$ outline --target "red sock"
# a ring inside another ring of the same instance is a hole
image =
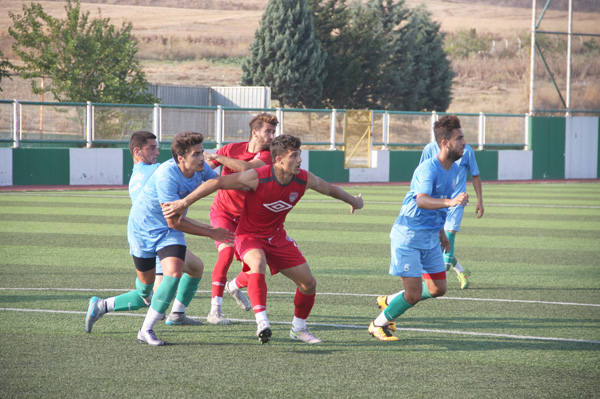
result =
[[[248,274],[244,272],[240,272],[236,278],[236,284],[238,288],[243,288],[248,286],[248,284],[249,274]]]
[[[248,295],[251,303],[253,307],[254,313],[258,313],[266,310],[267,292],[267,287],[265,277],[265,275],[260,273],[253,273],[248,276]]]
[[[294,316],[301,319],[307,319],[311,311],[314,304],[315,300],[316,293],[311,295],[307,295],[302,293],[297,289],[294,300],[294,304],[295,308]]]
[[[227,246],[218,252],[218,259],[215,265],[212,275],[212,298],[217,297],[223,297],[224,286],[227,281],[227,273],[233,259],[234,251],[234,247]]]

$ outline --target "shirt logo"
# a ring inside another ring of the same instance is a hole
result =
[[[288,210],[292,208],[293,206],[285,202],[285,201],[280,200],[275,202],[267,204],[263,204],[263,206],[273,212],[280,212]]]
[[[294,201],[298,198],[299,194],[298,192],[291,192],[289,196],[289,201],[292,202],[296,202]]]

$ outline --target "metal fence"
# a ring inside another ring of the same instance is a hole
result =
[[[197,131],[204,134],[207,142],[219,147],[227,143],[249,139],[249,121],[257,112],[269,112],[277,115],[280,122],[276,134],[287,133],[301,138],[304,147],[312,149],[342,149],[344,142],[344,118],[346,110],[326,109],[245,108],[162,105],[134,105],[86,103],[61,103],[0,100],[0,146],[17,148],[23,146],[78,146],[83,147],[126,146],[132,133],[138,130],[147,130],[155,133],[161,142],[169,142],[173,136],[183,130]],[[380,111],[372,111],[372,147],[392,150],[422,147],[433,140],[432,125],[442,113]],[[490,114],[456,113],[460,118],[464,133],[468,143],[479,149],[492,148],[528,149],[529,139],[527,114]]]

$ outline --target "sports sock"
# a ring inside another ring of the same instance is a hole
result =
[[[387,320],[391,321],[403,314],[409,309],[414,306],[410,304],[404,299],[404,294],[396,296],[389,304],[387,308],[383,312]]]
[[[221,313],[222,304],[223,298],[218,296],[211,298],[211,308],[210,313],[213,314],[217,313]]]
[[[248,286],[248,295],[253,308],[255,314],[266,310],[267,292],[267,287],[265,277],[265,275],[260,273],[253,273],[249,275]]]
[[[175,296],[180,279],[175,277],[165,275],[162,281],[157,290],[152,297],[151,306],[157,312],[164,315],[172,301]]]
[[[309,295],[304,294],[297,288],[294,300],[295,311],[294,312],[294,316],[301,319],[307,319],[314,305],[316,293]]]
[[[454,267],[453,267],[457,274],[465,271],[464,270],[464,269],[456,259],[455,257],[454,259],[455,263]]]
[[[306,330],[306,319],[299,318],[295,316],[294,317],[292,323],[292,331],[296,332],[304,330]]]
[[[447,270],[449,270],[451,264],[453,263],[454,253],[455,233],[450,231],[445,231],[445,233],[450,243],[450,250],[447,252],[443,252],[444,261],[447,267]]]
[[[248,286],[249,273],[241,272],[236,276],[235,281],[235,283],[238,288],[243,288]]]
[[[193,299],[198,287],[201,278],[197,278],[193,277],[186,273],[184,273],[178,284],[178,289],[176,299],[187,308]]]
[[[147,307],[147,306],[142,297],[140,296],[139,291],[131,291],[127,293],[114,297],[113,311],[122,311],[135,310]]]
[[[141,329],[144,330],[152,330],[158,321],[162,319],[164,314],[165,313],[160,313],[155,310],[151,307],[149,307]]]
[[[391,295],[388,295],[387,300],[387,304],[388,304],[395,298],[399,295],[402,295],[405,291],[403,290]]]
[[[212,298],[217,296],[221,297],[223,296],[224,286],[227,280],[227,273],[230,266],[232,262],[234,253],[234,248],[230,246],[225,246],[222,250],[218,252],[218,259],[214,267],[212,274]]]
[[[139,278],[136,278],[136,283],[135,281],[137,291],[138,291],[140,297],[145,298],[149,298],[152,293],[152,291],[154,283],[150,284],[143,284]]]
[[[187,307],[176,298],[173,300],[173,304],[171,309],[171,313],[185,313]]]
[[[434,298],[429,292],[427,286],[425,282],[423,282],[422,285],[422,293],[421,300],[424,300]]]

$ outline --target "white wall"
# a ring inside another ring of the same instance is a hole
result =
[[[349,169],[349,182],[355,183],[360,182],[389,182],[390,168],[390,155],[389,151],[377,151],[373,150],[371,157],[371,168],[353,168]]]
[[[93,185],[97,184],[118,185],[123,185],[123,149],[100,149],[72,148],[69,150],[70,166],[70,185]]]
[[[13,183],[13,155],[12,148],[0,148],[0,186],[11,186]]]
[[[599,117],[566,117],[565,146],[565,178],[597,178],[598,156],[598,125]]]
[[[533,163],[533,151],[511,150],[503,150],[498,152],[498,180],[527,180],[532,179]]]

